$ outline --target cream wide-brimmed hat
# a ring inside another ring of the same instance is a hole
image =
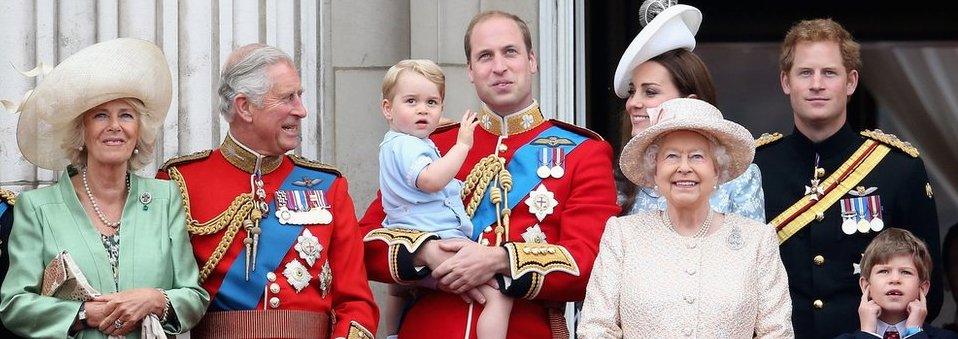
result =
[[[744,173],[753,160],[755,153],[754,139],[746,128],[736,123],[725,119],[720,111],[712,105],[699,99],[683,98],[676,98],[664,102],[657,108],[649,108],[651,126],[633,137],[623,149],[620,159],[620,166],[623,173],[628,179],[637,185],[645,187],[651,187],[655,184],[643,173],[643,162],[647,160],[644,156],[648,148],[656,139],[673,131],[690,130],[712,137],[725,148],[730,160],[728,167],[728,180],[734,179]]]
[[[627,98],[633,70],[640,64],[668,51],[680,48],[692,51],[696,45],[695,36],[703,19],[700,11],[694,7],[683,5],[677,5],[674,0],[648,0],[641,5],[640,18],[643,23],[647,23],[632,41],[623,54],[616,69],[613,84],[616,95],[621,98]],[[651,16],[652,20],[647,21]]]
[[[42,78],[37,86],[19,107],[20,114],[17,133],[18,145],[25,158],[38,167],[53,170],[63,170],[70,162],[68,154],[61,144],[74,131],[72,122],[86,111],[99,105],[116,99],[133,98],[140,100],[147,109],[140,117],[142,121],[141,140],[152,144],[171,104],[172,82],[169,67],[161,50],[154,44],[148,41],[130,38],[120,38],[91,45],[68,57]]]

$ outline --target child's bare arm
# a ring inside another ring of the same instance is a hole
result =
[[[456,144],[447,151],[445,155],[428,165],[419,175],[416,182],[417,188],[425,192],[432,193],[442,190],[457,174],[473,144],[473,132],[478,123],[475,112],[467,110],[463,115],[460,125]]]

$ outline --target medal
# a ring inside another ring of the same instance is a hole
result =
[[[554,213],[554,208],[558,205],[558,201],[554,197],[554,193],[547,190],[547,189],[544,185],[540,184],[536,189],[530,192],[528,198],[524,201],[529,207],[530,212],[536,215],[537,219],[541,221],[548,215]]]
[[[842,225],[841,227],[843,232],[847,235],[851,235],[855,233],[857,229],[857,226],[854,220],[850,218],[847,218],[843,220]]]
[[[523,233],[521,235],[524,241],[530,243],[546,243],[546,235],[542,231],[539,225],[535,224],[536,225],[531,226]]]
[[[309,230],[304,228],[303,233],[297,238],[297,242],[293,248],[298,252],[300,258],[304,259],[309,266],[313,266],[324,247],[319,243],[318,238],[313,235]]]
[[[536,173],[539,178],[544,179],[550,176],[550,169],[547,165],[550,163],[549,158],[549,149],[544,147],[540,148],[539,163],[540,166],[537,169]]]
[[[875,232],[880,232],[884,228],[884,224],[881,215],[881,205],[880,198],[877,194],[866,198],[868,203],[869,209],[872,215],[872,218],[870,222],[871,230]]]
[[[564,174],[564,168],[565,154],[564,150],[560,147],[555,147],[554,150],[553,165],[550,171],[551,176],[557,179],[561,178]]]
[[[297,293],[307,286],[312,277],[307,268],[296,259],[293,259],[285,265],[283,275],[287,278],[287,282],[294,287]]]
[[[841,200],[840,204],[841,208],[841,216],[843,220],[841,227],[843,232],[847,235],[851,235],[855,233],[857,229],[857,224],[855,221],[856,213],[850,198],[846,198]]]
[[[320,284],[320,288],[322,297],[325,298],[328,294],[331,288],[331,282],[333,278],[332,276],[331,269],[327,258],[324,264],[319,276]]]
[[[329,210],[330,207],[322,190],[317,190],[307,189],[305,190],[279,190],[275,193],[277,205],[275,215],[281,224],[303,225],[318,224],[330,224],[334,218]]]

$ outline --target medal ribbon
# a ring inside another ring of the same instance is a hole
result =
[[[797,202],[769,222],[777,228],[780,244],[783,243],[813,220],[818,213],[823,213],[866,177],[889,152],[890,148],[874,140],[868,139],[859,148],[855,153],[821,184],[824,189],[824,193],[819,200],[810,199],[814,196],[804,196]]]
[[[2,215],[10,206],[8,203],[0,201],[0,215]]]
[[[882,215],[880,199],[881,198],[877,195],[867,197],[871,207],[870,209],[872,213],[873,219],[882,219]]]
[[[513,177],[513,188],[508,194],[509,204],[508,208],[512,209],[519,203],[536,187],[543,181],[535,174],[538,167],[540,149],[545,149],[538,145],[526,144],[516,150],[506,167]],[[491,190],[487,189],[472,218],[473,228],[472,240],[478,239],[485,227],[492,225],[496,222],[497,218],[496,208],[489,198]],[[535,140],[552,136],[571,140],[575,145],[559,145],[558,148],[562,148],[567,155],[578,147],[587,137],[580,135],[554,125],[530,140]]]
[[[269,213],[260,222],[262,233],[260,234],[258,255],[255,261],[256,265],[252,270],[247,282],[245,278],[245,260],[242,254],[235,257],[217,294],[211,302],[210,309],[215,310],[254,310],[263,297],[264,288],[267,284],[266,273],[275,272],[282,260],[293,247],[304,227],[300,225],[281,225],[275,215],[276,207],[275,202],[271,200]],[[321,179],[320,183],[311,188],[326,191],[336,179],[335,175],[306,168],[295,166],[282,183],[279,190],[286,191],[295,191],[303,188],[292,184],[299,178],[308,177]],[[289,203],[293,203],[294,199],[288,199]]]

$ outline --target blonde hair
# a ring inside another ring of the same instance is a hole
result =
[[[441,67],[431,60],[425,59],[407,59],[401,61],[389,68],[384,77],[382,85],[382,98],[391,100],[395,93],[395,87],[402,72],[406,71],[413,72],[422,76],[437,86],[440,95],[440,99],[444,99],[445,93],[445,77]]]
[[[860,45],[854,41],[852,35],[840,24],[830,19],[817,19],[813,20],[803,20],[790,28],[782,44],[779,63],[781,72],[789,73],[794,62],[794,49],[797,44],[803,42],[815,42],[828,41],[838,43],[843,64],[847,72],[855,71],[861,72],[862,64],[860,53]]]
[[[128,161],[130,170],[138,170],[153,161],[154,144],[146,142],[144,138],[147,135],[144,117],[152,114],[140,100],[135,98],[122,98],[120,99],[115,99],[123,102],[131,106],[133,110],[138,114],[137,121],[140,132],[134,149],[139,150],[133,154]],[[84,143],[84,132],[83,117],[89,109],[68,123],[69,130],[65,135],[61,143],[61,147],[65,150],[72,166],[76,168],[82,168],[86,166],[87,162],[88,150]]]
[[[893,257],[900,256],[907,256],[911,257],[916,268],[919,277],[922,282],[930,280],[930,272],[932,265],[930,254],[926,244],[912,233],[906,230],[897,228],[888,228],[875,237],[867,247],[864,252],[860,267],[861,269],[861,277],[869,278],[873,266],[888,263]]]

